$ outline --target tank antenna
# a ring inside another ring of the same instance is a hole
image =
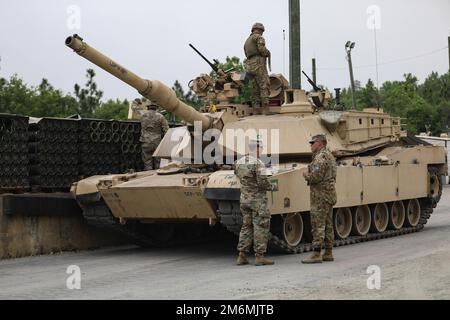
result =
[[[284,76],[286,74],[285,71],[285,55],[286,57],[285,48],[285,39],[286,41],[285,33],[285,29],[283,29],[283,72]]]

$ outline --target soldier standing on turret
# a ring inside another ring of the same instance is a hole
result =
[[[312,162],[308,167],[308,173],[302,174],[310,187],[310,197],[311,207],[310,211],[313,240],[312,244],[313,248],[313,253],[309,258],[302,260],[302,263],[320,263],[323,261],[333,261],[332,249],[334,242],[334,234],[332,218],[333,208],[337,201],[337,197],[335,188],[336,178],[336,171],[337,171],[335,159],[331,152],[327,147],[327,140],[325,134],[317,134],[311,138],[310,143],[313,156]],[[325,241],[325,253],[321,257],[321,248]]]
[[[144,170],[151,170],[159,168],[160,160],[155,158],[153,158],[153,154],[156,149],[161,141],[163,137],[169,128],[168,123],[164,116],[157,112],[157,105],[150,105],[149,110],[143,113],[141,120],[141,137],[140,137],[142,152],[142,157],[144,164]]]
[[[270,92],[270,82],[267,67],[267,63],[266,59],[270,57],[270,52],[265,45],[265,40],[262,36],[265,30],[265,29],[262,23],[255,23],[252,27],[251,33],[245,43],[244,48],[245,54],[247,59],[245,63],[246,72],[251,75],[252,99],[252,105],[255,107],[264,107],[268,105]]]
[[[238,247],[239,255],[237,261],[237,265],[244,265],[249,263],[246,256],[252,245],[255,253],[255,265],[259,266],[266,265],[271,265],[275,262],[264,257],[266,251],[269,238],[270,224],[270,213],[267,206],[268,202],[266,192],[271,190],[272,186],[267,175],[264,174],[265,168],[264,164],[259,158],[262,151],[262,141],[258,140],[251,140],[248,147],[250,153],[235,162],[235,174],[239,178],[241,186],[240,191],[240,209],[243,219],[243,223],[240,233]]]

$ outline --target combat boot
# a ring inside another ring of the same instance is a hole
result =
[[[332,248],[326,248],[324,254],[322,256],[322,261],[334,261],[334,258],[332,252]]]
[[[273,265],[274,263],[275,262],[271,260],[264,257],[264,255],[255,254],[255,265],[258,266],[269,265]]]
[[[310,257],[303,260],[302,259],[302,263],[307,264],[318,263],[322,263],[322,259],[321,252],[320,250],[314,250],[314,251]]]
[[[249,263],[249,262],[244,251],[240,251],[237,259],[237,265],[245,265]]]

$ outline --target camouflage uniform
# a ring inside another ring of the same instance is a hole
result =
[[[324,147],[313,155],[313,159],[308,168],[309,174],[305,177],[310,186],[311,218],[313,241],[312,243],[314,250],[320,250],[325,239],[325,248],[332,248],[334,241],[332,214],[333,214],[332,208],[336,203],[337,199],[335,187],[336,175],[336,163],[332,154],[328,148]]]
[[[162,138],[169,128],[168,123],[164,116],[154,110],[151,110],[144,112],[141,118],[141,135],[140,140],[142,144],[141,146],[142,150],[142,157],[144,164],[144,170],[151,170],[159,168],[159,159],[153,159],[153,154],[160,142]]]
[[[246,155],[235,163],[235,173],[241,182],[240,208],[243,218],[243,223],[240,234],[237,249],[241,252],[248,252],[254,243],[254,250],[257,255],[262,255],[266,252],[270,226],[270,213],[267,207],[267,201],[266,191],[271,190],[271,185],[267,176],[261,174],[262,169],[264,169],[264,165],[262,161],[250,155]]]
[[[245,54],[247,59],[245,62],[245,66],[246,72],[252,76],[250,81],[252,89],[252,102],[254,106],[263,106],[268,104],[270,92],[270,82],[268,73],[266,60],[270,53],[265,44],[265,40],[262,35],[261,35],[253,31],[246,41],[244,47]]]

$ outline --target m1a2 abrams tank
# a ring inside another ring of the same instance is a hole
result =
[[[266,109],[253,108],[247,104],[233,104],[232,100],[240,89],[243,77],[238,74],[219,74],[220,83],[217,87],[215,80],[205,75],[196,78],[191,85],[197,93],[217,103],[209,112],[201,113],[177,99],[175,93],[158,81],[144,80],[94,49],[77,36],[66,38],[66,45],[82,56],[138,90],[140,94],[186,121],[186,126],[170,129],[153,156],[178,160],[159,170],[126,174],[95,176],[80,181],[73,186],[73,191],[89,222],[111,228],[129,236],[138,244],[156,246],[184,242],[188,236],[201,233],[196,227],[220,223],[235,234],[239,233],[241,222],[239,207],[239,182],[233,172],[231,165],[237,157],[246,153],[246,147],[242,140],[260,134],[266,142],[265,156],[271,163],[273,191],[268,192],[269,206],[272,215],[270,246],[284,252],[295,253],[311,250],[309,189],[302,175],[311,159],[309,141],[312,134],[323,133],[327,135],[329,147],[338,160],[337,187],[338,201],[334,209],[334,226],[337,246],[399,235],[421,230],[440,199],[442,188],[441,178],[448,173],[444,148],[428,145],[405,134],[400,128],[400,119],[389,116],[380,109],[366,109],[362,111],[327,111],[328,94],[322,90],[310,93],[297,89],[288,89],[282,76],[273,77],[270,105]]]

